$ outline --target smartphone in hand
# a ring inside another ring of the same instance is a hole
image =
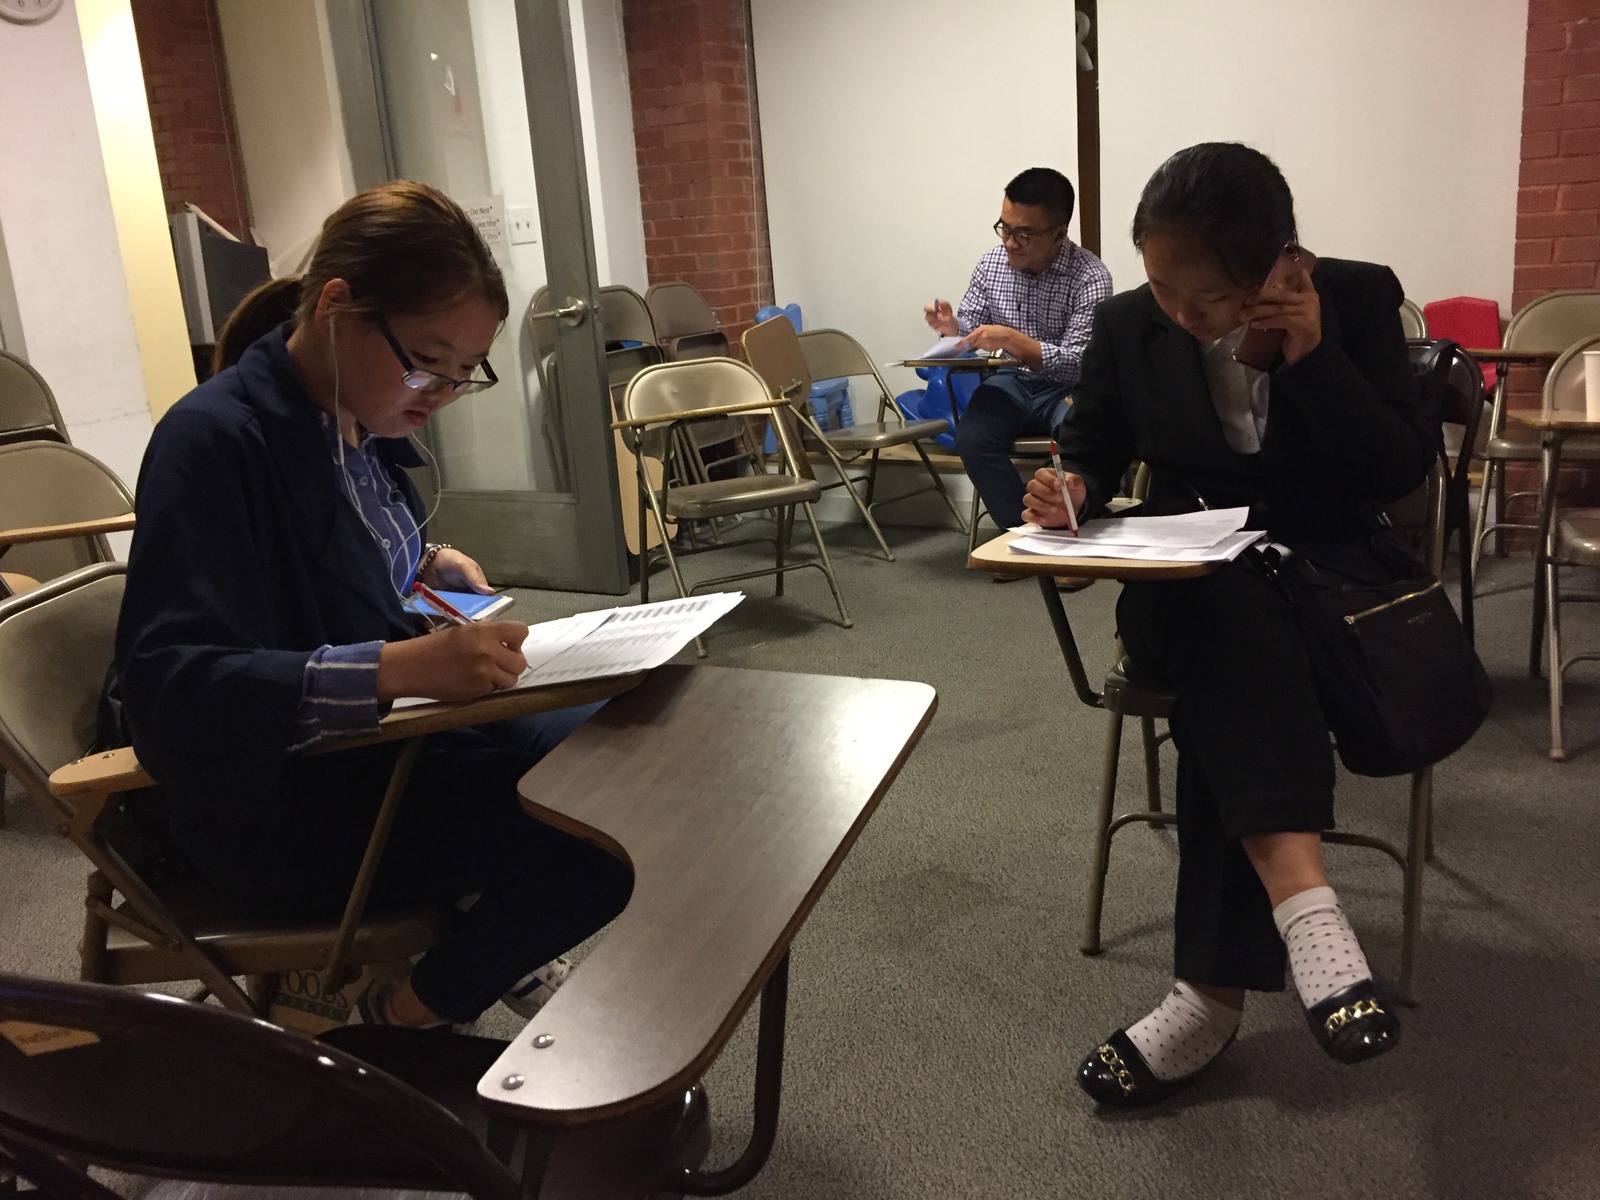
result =
[[[1261,371],[1270,370],[1277,360],[1286,337],[1286,330],[1247,326],[1233,354],[1234,361]],[[1311,252],[1291,243],[1286,246],[1257,294],[1262,294],[1272,287],[1282,285],[1298,270],[1303,269],[1309,273],[1313,269],[1316,259]]]

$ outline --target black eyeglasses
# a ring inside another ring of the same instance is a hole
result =
[[[430,391],[447,388],[455,395],[463,395],[484,390],[496,384],[498,379],[486,358],[481,365],[486,378],[455,379],[439,373],[415,367],[382,316],[373,317],[374,323],[389,345],[403,368],[402,383],[411,390]]]
[[[1024,227],[1012,227],[1001,221],[997,221],[992,228],[1001,241],[1015,240],[1019,248],[1025,248],[1035,239],[1052,233],[1061,228],[1059,224],[1040,230],[1035,230]]]

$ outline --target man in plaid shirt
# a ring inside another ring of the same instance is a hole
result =
[[[980,258],[958,311],[942,300],[924,309],[928,324],[942,336],[962,336],[965,348],[1004,352],[1020,361],[1021,367],[994,372],[977,388],[955,431],[958,452],[992,519],[1003,529],[1021,524],[1024,483],[1009,458],[1009,445],[1019,437],[1050,437],[1067,412],[1069,391],[1079,379],[1094,310],[1111,295],[1110,273],[1098,257],[1067,239],[1075,198],[1072,184],[1056,170],[1036,166],[1018,174],[1006,187],[999,220],[993,228],[1002,241]]]

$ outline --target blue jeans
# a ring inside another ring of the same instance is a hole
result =
[[[1024,437],[1051,437],[1068,410],[1067,386],[1030,372],[1006,371],[995,374],[978,387],[956,428],[956,449],[992,520],[1003,530],[1021,523],[1025,484],[1008,456],[1012,441]]]

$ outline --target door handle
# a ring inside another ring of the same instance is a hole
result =
[[[575,328],[583,323],[589,313],[589,304],[582,299],[569,297],[565,305],[550,310],[530,312],[529,319],[556,319],[566,326]]]

